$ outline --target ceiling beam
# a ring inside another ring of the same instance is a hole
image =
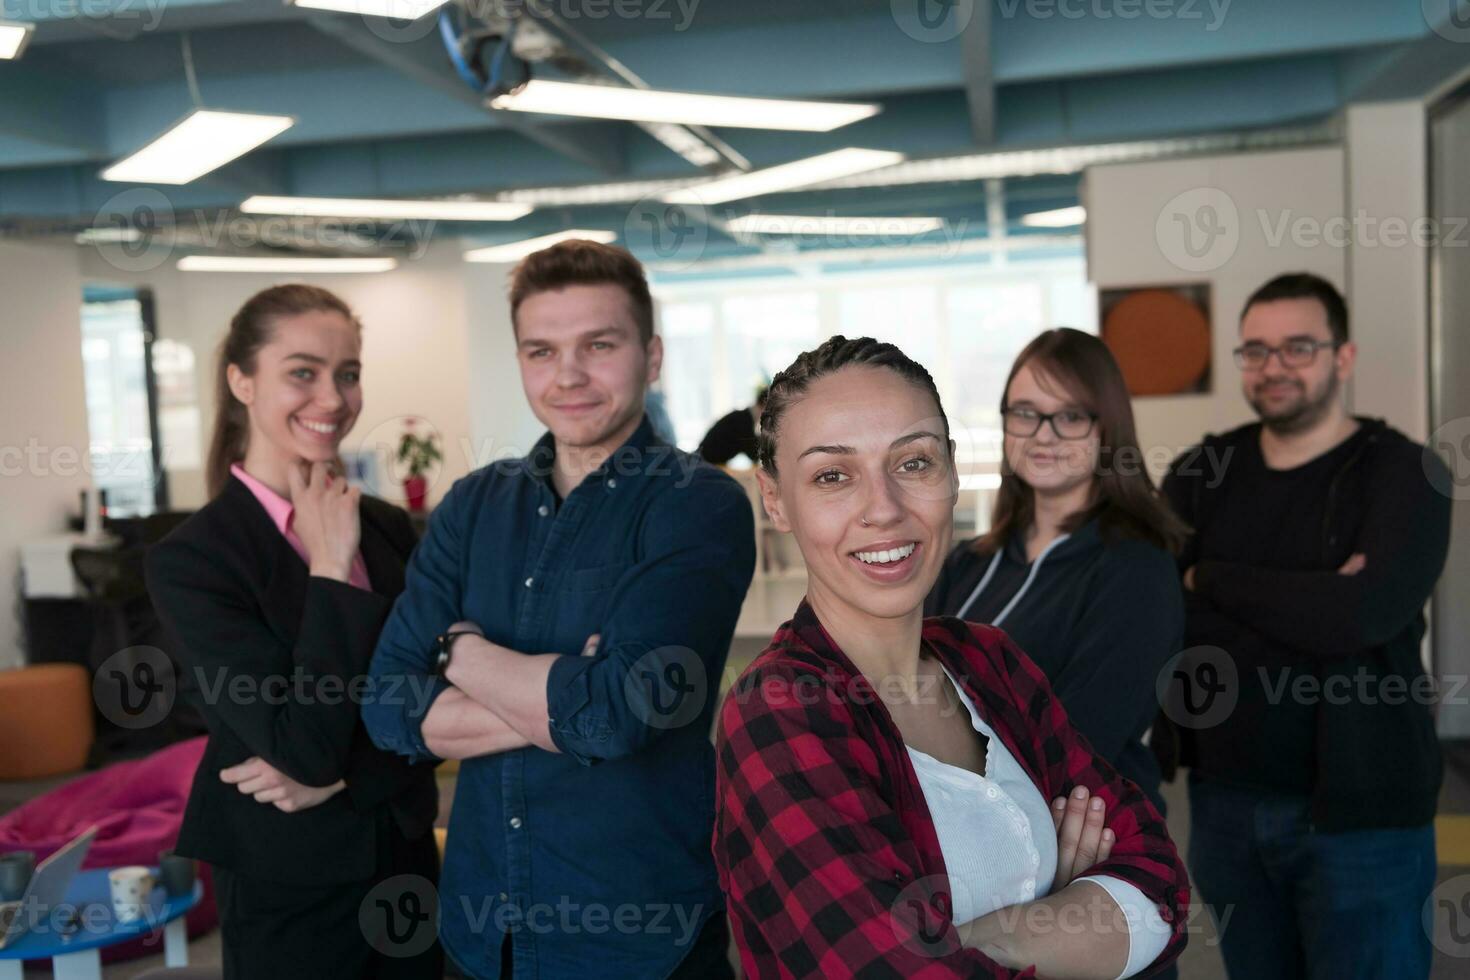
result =
[[[525,114],[495,110],[488,107],[483,96],[473,91],[452,69],[436,31],[416,41],[390,41],[369,29],[363,18],[315,15],[307,19],[312,27],[422,85],[478,108],[497,125],[514,131],[544,147],[608,175],[624,174],[626,169],[620,130],[615,126],[555,126],[539,123]]]
[[[972,4],[971,15],[960,36],[962,61],[964,68],[964,85],[973,137],[976,145],[981,147],[990,146],[995,142],[996,126],[996,107],[993,65],[991,53],[992,39],[991,23],[992,5],[989,1]]]

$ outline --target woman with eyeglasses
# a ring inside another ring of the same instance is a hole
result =
[[[714,854],[746,977],[1127,978],[1172,962],[1184,945],[1189,891],[1187,877],[1158,810],[1080,737],[1040,670],[1002,630],[949,617],[924,618],[923,604],[949,551],[958,481],[948,423],[931,375],[890,343],[837,336],[801,356],[771,382],[761,421],[757,479],[772,525],[793,535],[806,563],[809,588],[794,615],[730,690],[721,709],[717,740]]]
[[[1014,362],[1002,397],[1003,441],[1001,480],[987,533],[955,546],[926,602],[926,612],[1002,627],[1046,674],[1072,721],[1099,753],[1146,792],[1162,812],[1159,765],[1141,740],[1159,710],[1155,685],[1160,671],[1181,646],[1184,621],[1183,597],[1174,558],[1188,531],[1163,501],[1145,467],[1137,441],[1129,394],[1116,361],[1101,339],[1078,330],[1063,328],[1043,332],[1024,348]]]

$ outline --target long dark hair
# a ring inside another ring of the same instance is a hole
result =
[[[232,319],[228,331],[218,351],[215,372],[216,412],[206,467],[207,495],[212,499],[220,493],[229,479],[231,465],[243,460],[248,446],[249,428],[247,407],[232,395],[226,371],[232,363],[247,375],[254,375],[258,351],[270,341],[278,318],[310,312],[339,312],[360,329],[360,324],[349,306],[335,294],[323,288],[305,284],[283,284],[266,289],[249,298]]]
[[[1082,407],[1098,415],[1099,448],[1092,503],[1065,519],[1060,530],[1069,534],[1096,517],[1105,538],[1138,538],[1178,555],[1190,531],[1172,511],[1159,493],[1147,471],[1137,439],[1130,397],[1118,365],[1105,344],[1095,336],[1068,327],[1045,331],[1030,342],[1016,358],[1001,394],[1001,410],[1006,410],[1009,387],[1020,369],[1028,364],[1071,392]],[[1029,529],[1034,519],[1034,489],[1017,476],[1002,452],[1001,479],[988,531],[971,545],[976,553],[987,556],[1002,548],[1013,533]]]

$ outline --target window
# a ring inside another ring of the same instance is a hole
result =
[[[693,450],[712,423],[730,410],[750,404],[756,387],[790,364],[796,355],[834,334],[872,337],[895,343],[930,370],[940,390],[953,428],[970,430],[958,436],[963,463],[993,472],[999,445],[999,407],[1004,381],[1016,354],[1040,331],[1058,325],[1096,332],[1096,293],[1087,283],[1081,257],[1063,260],[1013,261],[1003,266],[959,264],[943,268],[823,276],[809,285],[804,280],[743,278],[700,285],[656,286],[660,324],[666,350],[663,382],[680,447]]]
[[[91,482],[106,492],[109,516],[146,516],[165,505],[155,442],[156,422],[153,414],[152,377],[148,364],[151,349],[150,302],[146,296],[109,290],[84,301],[82,309],[82,351],[90,441]]]

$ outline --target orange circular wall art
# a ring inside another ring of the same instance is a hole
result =
[[[1177,394],[1199,391],[1210,362],[1210,327],[1204,310],[1195,302],[1168,289],[1142,289],[1131,292],[1116,302],[1106,314],[1102,326],[1102,338],[1118,361],[1130,393],[1136,396]]]

